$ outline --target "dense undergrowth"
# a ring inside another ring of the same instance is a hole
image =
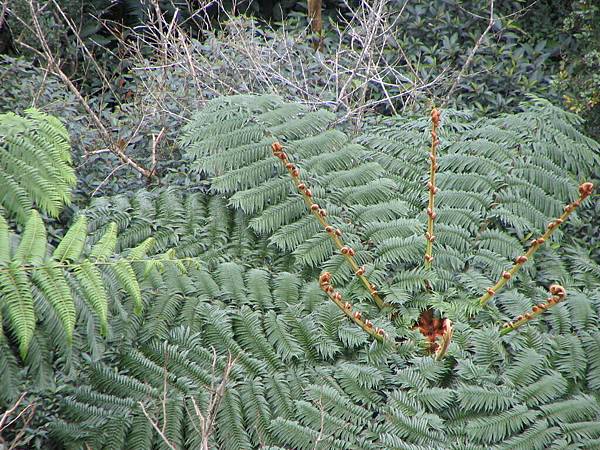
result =
[[[70,448],[148,448],[153,447],[200,448],[205,436],[210,447],[349,448],[539,448],[576,445],[587,449],[598,445],[600,405],[594,395],[599,386],[598,321],[600,269],[570,237],[558,232],[511,285],[486,307],[478,306],[477,296],[512,263],[532,233],[537,234],[577,195],[577,183],[587,178],[599,159],[598,144],[577,132],[578,119],[537,99],[518,114],[479,120],[453,110],[442,114],[438,183],[439,189],[433,269],[423,270],[426,189],[428,121],[397,121],[386,128],[374,128],[354,141],[329,126],[334,116],[269,97],[233,97],[211,102],[183,131],[180,143],[202,188],[194,192],[174,187],[98,199],[83,213],[49,257],[37,214],[31,214],[15,254],[2,268],[20,280],[13,291],[3,282],[3,295],[22,309],[10,309],[2,358],[7,402],[23,389],[20,366],[26,367],[41,399],[53,392],[56,402],[47,431],[50,440]],[[299,165],[332,224],[339,227],[395,314],[380,313],[310,216],[269,148],[276,138]],[[341,292],[387,334],[386,343],[374,342],[323,295],[315,279],[322,268],[328,269]],[[454,335],[446,357],[439,362],[428,356],[424,340],[413,326],[422,311],[431,307],[453,321]],[[544,287],[556,281],[567,287],[568,300],[516,332],[501,337],[499,326],[544,299]],[[39,322],[26,326],[20,314],[29,301]],[[11,342],[21,343],[22,362],[10,350]],[[214,429],[202,429],[205,418],[212,417]],[[77,325],[64,308],[77,309]],[[218,408],[211,403],[222,382]]]
[[[13,34],[19,55],[2,57],[0,77],[0,412],[16,407],[0,419],[0,444],[17,448],[324,449],[600,449],[600,279],[597,194],[581,196],[581,183],[597,183],[600,145],[592,139],[596,104],[594,5],[547,1],[536,10],[516,1],[497,5],[495,20],[465,73],[459,72],[485,28],[489,3],[473,0],[459,6],[446,2],[410,2],[394,22],[401,2],[380,2],[387,14],[379,15],[358,3],[325,2],[323,48],[316,54],[299,5],[283,4],[284,22],[265,1],[254,4],[255,18],[208,14],[211,27],[181,9],[181,21],[173,20],[173,6],[159,1],[162,18],[133,2],[116,11],[102,2],[81,3],[102,18],[110,12],[122,35],[90,20],[78,43],[72,32],[56,36],[56,23],[68,24],[51,3],[36,16],[61,64],[53,67],[35,34]],[[450,344],[440,354],[423,333],[425,319],[452,327]],[[517,262],[523,267],[485,306],[478,299]],[[442,105],[434,156],[431,160],[431,103]],[[530,259],[519,259],[552,222],[557,229]],[[7,24],[29,23],[27,1],[9,14]],[[306,208],[306,188],[330,228],[327,232]],[[372,285],[367,289],[347,263],[349,250]],[[548,288],[558,283],[568,292],[565,301],[548,302]],[[322,291],[331,282],[342,300],[341,308]],[[556,218],[579,199],[567,223],[557,225]],[[273,156],[274,142],[287,153],[283,163]],[[124,154],[148,171],[148,177],[124,160]],[[501,325],[514,320],[523,326],[509,332]],[[373,301],[374,288],[386,304],[381,310]],[[425,231],[434,224],[435,234],[427,248]],[[66,85],[58,70],[75,81],[73,90]],[[331,237],[337,233],[343,238],[344,252]],[[376,32],[368,49],[368,23]],[[330,273],[327,284],[317,282],[324,271]]]

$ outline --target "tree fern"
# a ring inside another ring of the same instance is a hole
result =
[[[423,181],[428,167],[429,121],[394,118],[352,140],[331,126],[334,116],[270,97],[237,96],[214,100],[193,117],[180,139],[199,189],[187,192],[174,186],[95,200],[86,212],[91,230],[82,247],[75,238],[55,252],[61,262],[87,264],[99,271],[109,299],[115,284],[126,305],[105,310],[110,352],[84,361],[79,378],[59,395],[62,406],[50,427],[53,439],[64,445],[160,448],[166,446],[141,408],[177,448],[198,448],[205,437],[210,448],[411,448],[481,449],[486,448],[595,448],[600,407],[595,394],[600,381],[597,345],[598,293],[593,284],[594,268],[572,246],[571,235],[559,231],[484,308],[476,299],[524,253],[523,246],[561,212],[558,208],[577,199],[577,183],[590,175],[599,147],[576,132],[574,118],[534,99],[518,114],[476,121],[466,114],[442,112],[437,156],[439,163],[436,232],[431,269],[424,266],[427,190]],[[424,312],[435,310],[454,321],[454,337],[443,361],[424,355],[431,347],[419,330]],[[557,273],[567,279],[568,300],[510,333],[501,332],[499,325],[545,302],[545,288]],[[323,266],[338,294],[388,338],[382,343],[363,332],[322,291],[316,280]],[[283,170],[298,170],[331,228],[325,231],[304,213],[303,199]],[[385,301],[381,311],[345,263],[348,246]],[[199,417],[209,413],[209,399],[223,383],[212,434],[202,437]],[[68,280],[84,310],[94,310],[98,299],[87,299],[83,281],[72,275]],[[276,140],[285,150],[291,168],[274,159],[271,146]],[[347,250],[343,254],[326,234],[339,228]],[[122,255],[133,260],[121,275],[114,274]],[[11,265],[13,246],[0,254],[2,265]],[[159,262],[145,256],[151,248],[162,256]],[[0,226],[0,240],[12,240],[8,233]],[[24,256],[38,258],[39,252],[22,250]],[[0,363],[0,371],[10,372],[12,365]],[[136,303],[140,316],[128,315]],[[561,260],[562,268],[546,267]],[[572,144],[573,154],[562,154]]]
[[[41,211],[57,217],[64,205],[70,203],[70,190],[75,184],[75,173],[71,166],[70,143],[66,130],[59,120],[34,109],[28,109],[23,117],[12,113],[0,114],[0,177],[3,181],[0,187],[0,206],[21,223],[25,223],[31,209],[35,207]]]
[[[183,301],[191,301],[209,277],[216,304],[197,310],[198,332],[188,330],[189,318],[182,313],[170,315],[161,333],[138,345],[136,352],[124,349],[117,359],[118,372],[98,364],[90,367],[88,387],[76,388],[71,394],[81,402],[112,408],[124,405],[131,399],[142,399],[160,424],[165,375],[167,380],[167,399],[178,399],[180,409],[173,416],[174,442],[198,442],[197,431],[184,424],[197,421],[193,408],[182,408],[187,394],[204,392],[210,384],[217,383],[229,353],[238,356],[228,386],[231,396],[217,417],[217,428],[211,440],[215,446],[225,448],[247,448],[261,445],[340,448],[356,445],[368,448],[388,445],[444,447],[446,441],[470,443],[470,448],[489,444],[543,447],[559,441],[563,435],[555,430],[562,428],[590,443],[596,438],[592,431],[587,434],[567,425],[599,419],[598,404],[592,397],[568,392],[567,381],[549,363],[560,354],[553,346],[546,345],[547,358],[531,351],[498,359],[482,349],[495,348],[498,337],[490,331],[473,336],[481,344],[455,356],[456,364],[466,367],[475,361],[482,374],[447,369],[445,364],[426,358],[389,357],[378,364],[366,363],[374,350],[368,341],[347,346],[342,339],[336,343],[344,350],[332,359],[329,355],[314,351],[319,342],[331,340],[331,332],[321,318],[330,305],[322,294],[314,314],[304,310],[297,299],[301,294],[288,276],[265,271],[245,270],[227,263],[211,275],[207,272],[190,272],[190,289],[181,293]],[[231,294],[230,281],[219,274],[241,272],[239,290],[251,292],[259,276],[262,291],[274,299],[283,294],[289,301],[270,303],[266,312],[252,311]],[[130,403],[124,423],[126,436],[143,432],[137,439],[158,446],[161,438],[141,423],[138,407]],[[110,423],[101,422],[92,436],[83,437],[71,432],[67,422],[53,424],[55,437],[78,442],[96,442],[96,435],[108,432]],[[151,317],[162,307],[149,299],[145,299],[144,315]],[[178,277],[177,272],[153,272],[152,278]],[[65,402],[64,417],[72,417],[70,402]],[[538,423],[543,415],[549,422],[543,427]],[[217,355],[216,364],[211,355],[212,347]],[[501,387],[496,385],[503,378],[507,381]]]

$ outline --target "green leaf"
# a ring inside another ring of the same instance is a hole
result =
[[[60,262],[69,261],[77,261],[81,255],[87,235],[87,218],[81,215],[69,229],[53,253],[52,258]]]
[[[102,332],[105,336],[108,329],[107,313],[108,309],[108,298],[100,272],[88,259],[75,267],[75,273],[78,280],[83,291],[84,297],[92,309],[99,316]]]
[[[8,225],[5,219],[0,214],[0,266],[6,265],[10,260],[10,241],[9,236]]]
[[[142,301],[141,290],[133,269],[130,263],[126,260],[118,260],[114,267],[114,272],[121,286],[133,300],[135,305],[134,310],[134,314],[141,314],[143,306]]]
[[[11,263],[0,271],[0,303],[5,305],[8,316],[9,324],[16,336],[18,341],[21,357],[25,358],[31,340],[35,329],[36,321],[30,283],[26,274],[22,269],[18,260]]]
[[[25,226],[25,230],[23,234],[15,255],[15,260],[25,264],[38,265],[43,262],[46,251],[47,242],[46,241],[46,231],[42,219],[37,211],[31,210],[29,218]]]
[[[105,232],[102,237],[92,248],[90,254],[90,258],[94,260],[102,260],[107,258],[115,252],[117,241],[117,226],[115,222],[111,222],[108,226]]]
[[[65,278],[64,273],[60,265],[54,263],[54,265],[42,267],[33,272],[33,281],[47,299],[54,309],[62,323],[69,343],[71,342],[76,320],[76,313],[74,301],[68,284]]]

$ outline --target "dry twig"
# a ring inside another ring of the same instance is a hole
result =
[[[226,386],[228,382],[231,371],[236,361],[230,353],[227,363],[224,368],[220,383],[215,387],[217,358],[216,352],[213,347],[213,362],[212,366],[213,376],[210,391],[210,396],[205,413],[202,413],[193,396],[191,399],[194,407],[195,413],[200,422],[200,428],[202,439],[201,450],[210,450],[209,442],[214,426],[221,401],[225,393]]]
[[[480,36],[475,45],[472,49],[468,56],[466,61],[447,94],[446,99],[446,103],[447,103],[458,86],[464,76],[467,72],[471,65],[474,57],[483,43],[485,37],[493,27],[495,21],[494,18],[494,0],[490,0],[489,15],[488,24],[486,28]]]
[[[0,416],[0,447],[9,450],[15,449],[19,444],[35,414],[36,407],[35,403],[31,403],[25,406],[12,420],[8,421],[23,402],[28,392],[24,392],[15,402],[12,407],[11,407]],[[23,424],[21,428],[14,437],[9,446],[2,437],[2,432],[18,421],[23,416]]]
[[[102,121],[100,117],[92,108],[80,91],[62,69],[50,48],[38,19],[39,9],[33,0],[28,0],[34,34],[42,47],[42,51],[36,51],[46,60],[49,69],[52,73],[56,74],[81,104],[90,118],[97,128],[107,148],[113,154],[124,164],[132,168],[146,178],[150,179],[154,176],[151,171],[125,153],[126,144],[119,140],[115,140]],[[62,15],[66,17],[57,3],[56,6]],[[80,40],[79,45],[86,50],[85,46]],[[87,54],[93,60],[88,49]],[[24,24],[25,22],[21,20],[19,21]],[[76,36],[79,36],[74,29]],[[104,83],[109,83],[106,79]],[[71,26],[70,22],[66,21]]]

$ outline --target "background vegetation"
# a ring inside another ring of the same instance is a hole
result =
[[[355,0],[293,1],[25,0],[0,2],[0,445],[10,448],[295,448],[469,449],[600,448],[600,205],[595,194],[525,267],[522,274],[484,310],[472,303],[576,195],[579,183],[598,179],[600,124],[600,8],[591,0],[437,1]],[[282,141],[334,225],[339,228],[396,314],[378,311],[292,188],[292,183],[269,149],[274,139]],[[423,269],[429,113],[433,104],[442,110],[436,258],[432,272]],[[395,348],[372,341],[328,300],[315,281],[322,270],[329,270],[339,291],[399,343]],[[429,307],[454,322],[454,337],[445,359],[435,362],[414,325]],[[516,332],[500,337],[498,327],[544,300],[547,285],[558,282],[567,288],[568,300]],[[323,30],[309,26],[310,7],[321,2]]]

